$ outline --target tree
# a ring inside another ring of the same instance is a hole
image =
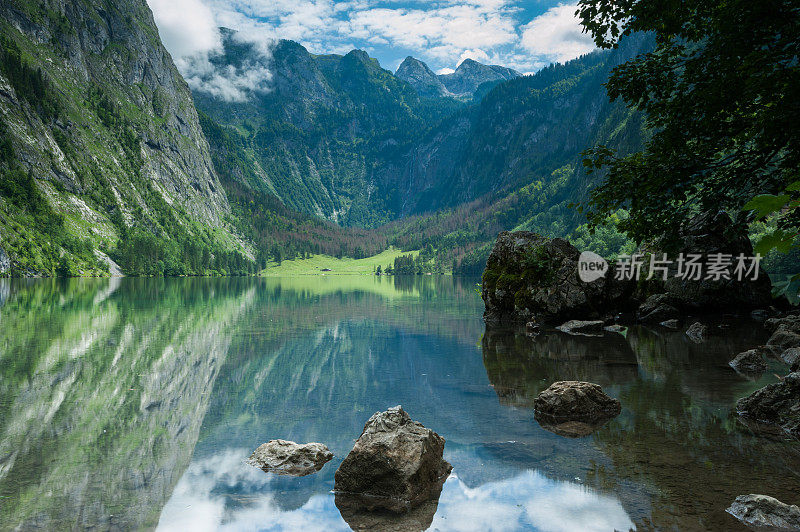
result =
[[[591,225],[600,225],[606,216],[624,207],[631,215],[619,225],[637,241],[673,235],[680,224],[700,211],[725,209],[737,213],[738,222],[749,221],[751,215],[741,209],[757,194],[779,194],[800,179],[800,4],[793,0],[579,0],[577,15],[598,46],[606,48],[616,46],[620,38],[635,32],[652,32],[656,39],[656,49],[614,69],[606,85],[610,99],[621,99],[630,107],[644,112],[652,136],[642,151],[623,156],[601,145],[586,151],[584,164],[590,170],[607,170],[605,181],[592,192],[590,201],[584,205]],[[797,215],[791,215],[783,223],[797,225]]]

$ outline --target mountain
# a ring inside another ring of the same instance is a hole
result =
[[[470,100],[477,96],[481,96],[499,83],[520,77],[520,73],[512,69],[495,65],[485,65],[471,59],[464,60],[453,73],[437,75],[422,61],[409,56],[401,64],[394,75],[407,82],[424,98],[447,97]]]
[[[441,75],[438,77],[450,92],[458,97],[471,97],[477,92],[479,88],[485,84],[496,84],[503,81],[507,81],[521,76],[520,73],[512,69],[495,65],[485,65],[471,59],[465,59],[457,68],[454,73]]]
[[[438,97],[453,96],[453,94],[447,89],[442,81],[425,63],[410,56],[409,55],[401,64],[395,73],[395,76],[409,83],[417,92],[422,97]]]
[[[117,268],[107,256],[111,253],[128,273],[172,269],[173,273],[196,273],[210,268],[229,271],[229,255],[244,265],[246,248],[228,224],[230,206],[215,171],[189,89],[162,45],[151,12],[144,0],[47,2],[7,0],[0,5],[2,50],[0,65],[0,269],[25,275],[96,274]]]
[[[257,173],[244,177],[250,187],[273,194],[288,207],[336,222],[341,225],[376,226],[395,217],[394,213],[385,211],[374,195],[370,178],[374,167],[405,152],[423,132],[464,104],[450,99],[422,99],[411,86],[383,68],[363,51],[354,50],[345,55],[314,55],[293,41],[277,41],[266,57],[256,45],[243,42],[230,30],[223,32],[224,52],[210,60],[220,72],[264,65],[270,71],[269,91],[251,91],[245,101],[225,100],[203,90],[194,90],[197,107],[215,123],[224,128],[230,145],[238,147],[237,158],[248,160]]]

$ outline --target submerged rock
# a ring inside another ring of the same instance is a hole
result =
[[[737,402],[737,410],[739,415],[754,421],[769,424],[778,425],[795,438],[800,439],[800,373],[794,372],[783,378],[782,382],[770,384]]]
[[[630,304],[630,297],[635,287],[633,282],[616,281],[610,271],[605,276],[591,282],[583,282],[578,275],[579,250],[563,239],[548,239],[532,232],[502,232],[498,236],[483,273],[482,296],[486,307],[484,318],[487,324],[510,323],[524,323],[532,320],[554,324],[569,319],[594,320],[614,313],[613,311]]]
[[[592,321],[571,320],[555,328],[567,334],[589,334],[602,332],[604,326],[604,322],[600,320]]]
[[[366,510],[384,509],[393,512],[405,512],[437,496],[444,481],[452,469],[451,465],[442,458],[445,440],[433,431],[412,420],[400,405],[383,412],[376,413],[368,420],[360,437],[335,474],[335,490],[337,494],[337,506],[357,507]]]
[[[699,322],[695,322],[690,326],[687,329],[685,333],[687,337],[691,340],[696,343],[700,343],[706,340],[708,336],[708,326]]]
[[[761,349],[756,348],[738,354],[729,364],[732,368],[738,372],[748,374],[760,374],[767,370],[767,365],[763,358]]]
[[[578,381],[558,381],[549,386],[546,390],[542,391],[534,401],[535,419],[545,428],[558,434],[579,436],[588,434],[621,412],[621,405],[618,400],[610,397],[604,393],[599,385],[593,383]]]
[[[258,447],[247,460],[248,464],[261,468],[264,472],[272,472],[280,475],[303,476],[319,471],[334,456],[324,444],[316,443],[299,444],[294,442],[279,439],[270,441]]]
[[[770,496],[755,494],[738,496],[726,511],[752,529],[762,531],[800,531],[800,508],[795,505],[788,505]]]

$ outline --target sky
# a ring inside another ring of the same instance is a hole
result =
[[[531,73],[553,62],[563,62],[594,50],[593,42],[581,29],[575,16],[576,5],[548,0],[277,0],[148,0],[164,44],[191,86],[207,90],[226,99],[241,99],[254,87],[268,87],[270,75],[265,63],[247,72],[212,72],[207,57],[221,48],[219,26],[238,30],[238,38],[258,44],[266,58],[275,39],[291,39],[305,46],[311,53],[345,53],[356,48],[365,50],[386,69],[395,71],[404,58],[410,55],[424,61],[437,73],[452,72],[466,57],[487,64],[498,64],[513,68],[523,73]]]

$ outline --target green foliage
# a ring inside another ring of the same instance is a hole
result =
[[[61,108],[53,88],[46,80],[41,69],[36,69],[30,66],[23,60],[21,51],[15,42],[4,38],[0,37],[0,69],[11,84],[18,96],[24,98],[37,112],[43,120],[48,121],[58,117]]]
[[[618,255],[632,254],[636,247],[634,242],[628,238],[626,234],[619,230],[620,223],[628,218],[627,212],[621,210],[610,215],[603,225],[591,227],[587,224],[583,224],[577,227],[567,239],[581,251],[592,251],[605,258],[612,261],[616,259]]]
[[[615,68],[606,86],[610,97],[624,101],[631,108],[646,113],[646,123],[654,133],[643,149],[627,156],[603,144],[586,152],[586,168],[607,171],[605,182],[594,191],[588,205],[590,222],[598,225],[609,214],[626,207],[631,216],[619,226],[637,241],[676,235],[678,227],[697,212],[726,210],[737,212],[752,198],[760,194],[780,194],[800,177],[800,136],[797,124],[800,119],[800,66],[797,59],[800,48],[800,8],[794,0],[735,1],[707,0],[666,4],[658,0],[580,0],[579,17],[600,47],[616,46],[621,36],[651,31],[656,37],[657,49]],[[764,197],[755,207],[770,210]],[[778,204],[784,199],[777,196],[769,200]]]

